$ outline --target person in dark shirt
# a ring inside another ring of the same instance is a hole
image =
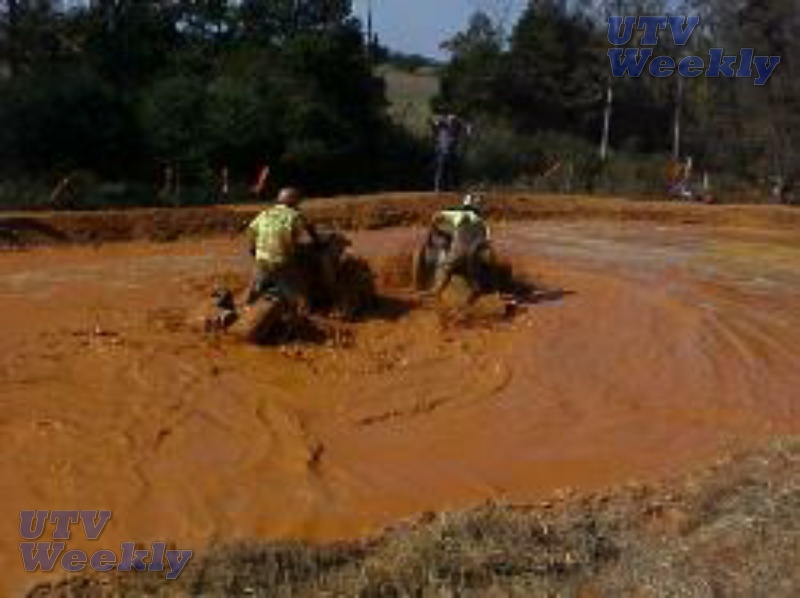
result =
[[[448,191],[454,189],[459,183],[460,160],[461,156],[460,151],[464,137],[470,134],[470,126],[454,114],[434,116],[431,120],[431,127],[433,134],[435,146],[435,174],[434,187],[436,192]]]

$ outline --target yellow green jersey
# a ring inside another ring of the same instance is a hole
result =
[[[298,210],[282,204],[278,204],[260,214],[249,226],[249,230],[254,236],[257,261],[275,265],[280,265],[286,263],[293,253],[301,233],[306,226],[304,217]]]
[[[454,208],[444,210],[438,213],[434,218],[434,226],[438,229],[451,235],[464,226],[473,231],[482,233],[488,240],[489,234],[488,228],[482,217],[471,210],[467,209]]]

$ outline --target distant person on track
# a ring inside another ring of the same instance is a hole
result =
[[[299,306],[302,300],[302,296],[295,258],[296,249],[304,232],[313,242],[318,243],[318,234],[298,208],[303,198],[300,192],[293,188],[285,188],[280,191],[276,205],[262,212],[248,227],[249,248],[256,261],[254,273],[246,301],[250,306],[264,295],[273,294],[295,307]]]
[[[440,295],[449,283],[454,273],[459,269],[464,272],[469,283],[475,291],[479,291],[481,284],[480,266],[491,259],[489,240],[490,236],[488,227],[483,217],[482,202],[481,197],[470,193],[463,200],[461,205],[443,210],[435,215],[431,225],[430,236],[432,244],[445,247],[444,257],[437,265],[433,291],[436,295]]]
[[[682,201],[691,201],[694,197],[691,183],[693,167],[693,162],[692,157],[688,157],[685,162],[674,160],[669,162],[667,168],[667,194],[669,198]]]
[[[460,172],[461,148],[464,138],[471,133],[471,127],[464,121],[452,113],[444,116],[438,114],[432,118],[430,124],[435,142],[435,172],[434,187],[436,192],[448,191],[456,188],[459,184]]]

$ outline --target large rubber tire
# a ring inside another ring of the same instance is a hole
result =
[[[234,332],[243,338],[246,342],[261,345],[269,342],[275,325],[281,320],[286,308],[281,301],[271,298],[262,298],[253,305],[243,308],[239,319],[234,326]]]
[[[433,287],[435,280],[436,272],[439,260],[444,258],[442,251],[429,245],[424,245],[414,253],[412,267],[414,288],[419,291],[424,291],[429,290]]]
[[[426,267],[426,258],[425,260],[426,247],[423,246],[415,251],[412,258],[412,276],[414,289],[418,291],[423,291],[429,289],[430,275]]]
[[[339,267],[337,274],[336,308],[339,313],[347,319],[351,319],[373,306],[376,296],[374,276],[369,264],[364,260],[349,255],[344,257]]]

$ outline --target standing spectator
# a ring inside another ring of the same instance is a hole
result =
[[[472,128],[464,121],[452,113],[445,116],[437,115],[430,120],[435,144],[435,174],[434,187],[436,192],[448,191],[458,186],[460,174],[461,146],[464,137],[470,134]]]

